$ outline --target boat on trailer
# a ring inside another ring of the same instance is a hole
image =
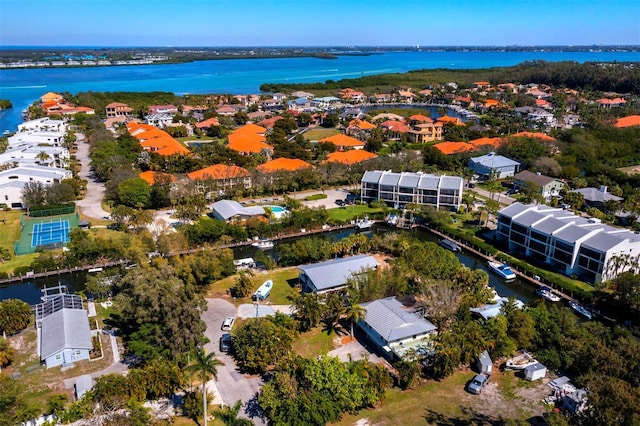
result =
[[[538,362],[532,355],[525,351],[523,351],[521,355],[516,356],[507,360],[505,367],[509,369],[516,370],[524,370],[529,366],[537,363]]]

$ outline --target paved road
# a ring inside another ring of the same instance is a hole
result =
[[[256,395],[263,383],[261,377],[246,377],[238,372],[233,358],[226,354],[219,351],[219,337],[224,333],[221,329],[222,321],[229,316],[235,317],[237,310],[233,304],[223,299],[215,299],[207,299],[208,310],[202,314],[202,319],[207,325],[205,336],[211,341],[205,345],[207,353],[215,352],[217,356],[225,365],[218,367],[218,379],[216,383],[219,395],[226,405],[232,405],[239,400],[243,401],[242,415],[249,418],[257,425],[266,425],[266,421],[260,417],[260,413],[257,408]]]
[[[102,219],[109,216],[109,213],[103,210],[101,206],[101,202],[104,197],[105,187],[103,183],[98,182],[94,174],[90,169],[89,145],[85,140],[84,134],[76,133],[78,150],[77,148],[76,157],[82,166],[78,176],[87,181],[87,189],[84,198],[75,203],[81,208],[83,214],[91,218],[98,219]]]
[[[497,200],[501,204],[511,205],[513,203],[517,201],[517,200],[509,196],[504,193],[494,193],[493,195],[493,199]],[[482,188],[476,187],[468,189],[475,192],[480,195],[489,199],[492,198],[492,193]]]

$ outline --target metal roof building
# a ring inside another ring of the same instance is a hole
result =
[[[382,351],[388,359],[401,359],[409,350],[428,351],[430,347],[428,336],[437,332],[436,326],[404,305],[394,297],[390,297],[361,304],[366,310],[364,318],[358,322],[359,326],[367,335]]]
[[[255,206],[245,207],[236,201],[230,200],[220,200],[212,204],[212,214],[215,218],[227,221],[233,219],[244,219],[256,216],[261,216],[265,214],[264,208],[260,206]]]
[[[407,172],[397,173],[389,171],[374,170],[365,172],[361,180],[361,199],[366,202],[373,201],[382,201],[396,208],[404,206],[408,204],[427,205],[438,208],[442,207],[451,210],[456,210],[460,208],[463,189],[463,178],[455,176],[441,176],[416,172]]]
[[[92,343],[87,311],[83,309],[67,309],[65,308],[57,311],[47,316],[41,320],[40,335],[40,357],[46,364],[47,368],[49,368],[61,365],[65,366],[70,365],[75,361],[89,359],[89,351],[93,348]]]
[[[518,170],[520,163],[492,152],[482,156],[469,159],[468,166],[473,170],[481,177],[486,179],[493,177],[501,179],[507,177],[514,176]]]
[[[349,278],[369,269],[376,269],[379,265],[375,257],[362,254],[356,256],[341,258],[323,262],[299,266],[299,278],[304,292],[322,293],[330,291],[338,290],[345,287]]]

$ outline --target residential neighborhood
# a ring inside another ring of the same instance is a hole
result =
[[[475,424],[534,421],[544,424],[606,424],[626,405],[632,408],[621,424],[634,424],[640,321],[640,221],[640,130],[638,92],[606,92],[581,85],[553,84],[521,79],[487,78],[480,72],[470,77],[412,84],[340,87],[298,84],[260,93],[187,95],[159,93],[46,93],[28,108],[26,120],[1,140],[0,193],[7,239],[1,248],[0,283],[11,287],[39,277],[57,279],[61,292],[32,304],[6,297],[0,300],[1,369],[39,391],[23,424],[41,424],[40,418],[62,423],[141,419],[140,424],[198,424],[233,417],[254,424],[390,424],[402,405],[438,407],[455,398],[458,416],[427,424]],[[424,420],[405,413],[406,425]],[[61,289],[73,280],[75,294]]]

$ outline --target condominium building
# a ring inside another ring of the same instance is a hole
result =
[[[575,275],[586,281],[597,283],[611,280],[622,272],[631,271],[636,273],[640,272],[640,235],[625,229],[613,227],[603,223],[598,219],[578,216],[568,211],[543,205],[527,205],[515,203],[498,212],[497,240],[508,241],[509,249],[523,254],[529,257],[545,262],[566,275]]]
[[[396,208],[411,204],[431,206],[438,208],[444,208],[457,211],[460,207],[463,190],[463,178],[455,176],[441,176],[416,172],[408,172],[396,173],[389,171],[376,171],[366,171],[361,181],[361,199],[366,202],[373,201],[382,201]]]

